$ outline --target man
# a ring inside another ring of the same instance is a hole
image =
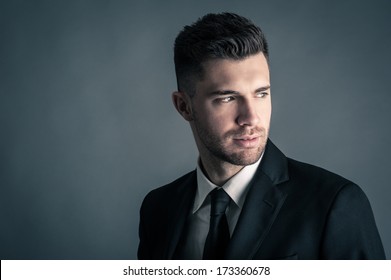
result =
[[[199,153],[197,169],[167,185],[152,191],[146,197],[140,210],[140,241],[138,253],[139,259],[385,259],[384,252],[369,202],[360,188],[351,182],[326,170],[286,158],[268,138],[271,113],[271,95],[267,44],[262,31],[249,20],[235,14],[207,14],[193,24],[184,28],[176,38],[174,52],[178,91],[172,94],[174,106],[182,117],[190,124]]]

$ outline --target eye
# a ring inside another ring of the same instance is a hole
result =
[[[220,98],[217,100],[222,103],[227,103],[234,100],[235,99],[231,96],[226,96],[228,97]]]
[[[264,98],[268,95],[268,92],[257,92],[256,95],[257,97]]]

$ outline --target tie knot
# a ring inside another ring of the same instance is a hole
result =
[[[225,214],[226,209],[230,201],[230,199],[229,195],[225,192],[223,188],[215,188],[211,193],[211,216],[216,215],[220,215]]]

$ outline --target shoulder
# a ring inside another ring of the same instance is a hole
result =
[[[288,160],[289,175],[291,179],[302,180],[309,180],[310,182],[317,181],[325,181],[331,183],[343,184],[352,183],[351,181],[337,174],[320,167],[310,164],[302,162],[289,158]]]
[[[367,204],[368,200],[362,189],[355,183],[337,174],[320,167],[288,158],[289,184],[283,189],[292,195],[304,198],[313,199],[319,203],[327,208],[332,206],[338,198],[338,201],[356,201]]]
[[[260,168],[279,189],[299,200],[308,199],[313,199],[324,202],[327,201],[328,206],[342,189],[346,188],[343,194],[345,195],[351,192],[356,192],[361,193],[365,196],[360,188],[351,181],[337,174],[320,167],[306,163],[287,157],[269,140],[263,161],[264,161]]]
[[[185,190],[188,185],[193,183],[192,182],[196,177],[196,171],[194,170],[165,185],[159,187],[150,191],[145,197],[143,202],[143,206],[151,204],[158,204],[162,201],[166,201],[175,197],[180,193]]]
[[[353,182],[337,174],[320,167],[310,164],[302,162],[289,158],[288,157],[288,162],[289,178],[295,182],[300,183],[304,183],[304,181],[306,185],[327,186],[334,186],[335,188],[339,188],[348,185],[355,185]]]
[[[179,191],[180,191],[181,187],[185,186],[186,184],[190,182],[193,177],[195,177],[196,171],[194,170],[190,172],[167,184],[157,188],[149,192],[146,197],[151,197],[160,196],[171,195]]]

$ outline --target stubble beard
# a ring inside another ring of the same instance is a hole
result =
[[[228,132],[222,137],[215,134],[211,131],[201,125],[196,116],[194,116],[194,126],[199,139],[210,154],[220,161],[227,162],[233,165],[242,166],[250,165],[258,161],[265,149],[268,137],[268,130],[264,128],[257,128],[249,129],[244,127],[237,130],[232,130]],[[244,135],[256,135],[260,137],[258,146],[251,148],[244,148],[236,146],[233,139]]]

